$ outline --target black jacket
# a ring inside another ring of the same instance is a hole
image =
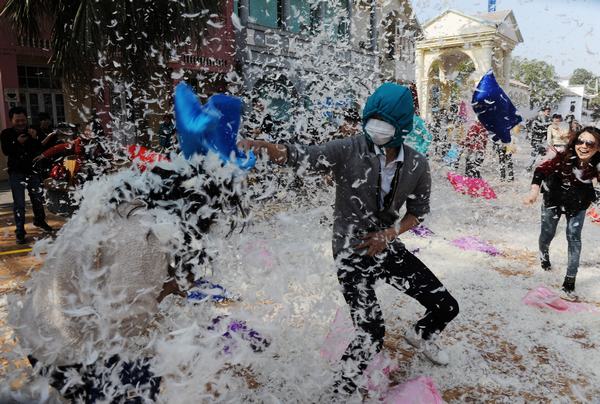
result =
[[[0,135],[1,147],[3,152],[8,158],[7,165],[9,174],[14,172],[28,174],[32,173],[32,160],[42,152],[42,147],[40,141],[29,136],[23,145],[17,139],[20,133],[19,133],[13,128],[9,128],[2,131]]]
[[[596,195],[592,182],[583,182],[578,179],[572,174],[567,176],[560,170],[558,166],[551,161],[547,161],[537,168],[536,168],[532,182],[534,184],[540,185],[544,200],[544,204],[548,207],[557,206],[563,211],[568,214],[574,214],[587,209],[596,199]]]

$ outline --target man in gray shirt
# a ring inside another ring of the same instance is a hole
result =
[[[426,309],[425,315],[404,334],[407,342],[421,350],[428,359],[439,365],[446,365],[449,361],[448,355],[433,340],[458,313],[458,304],[429,268],[405,248],[398,236],[417,225],[429,211],[431,180],[428,163],[425,157],[403,143],[404,138],[412,129],[414,107],[410,90],[406,87],[386,82],[369,97],[363,111],[364,134],[312,146],[275,144],[261,141],[241,140],[240,147],[265,151],[271,161],[295,167],[306,166],[316,171],[332,173],[336,184],[333,233],[333,252],[344,297],[350,309],[357,335],[342,357],[343,365],[335,384],[335,392],[339,394],[352,394],[360,383],[359,378],[373,356],[382,349],[385,330],[382,313],[374,290],[375,281],[381,279],[420,302]],[[402,217],[399,212],[405,204],[406,212]]]

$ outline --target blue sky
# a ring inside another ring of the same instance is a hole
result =
[[[525,42],[516,47],[512,55],[543,60],[553,65],[560,76],[569,76],[575,68],[585,68],[600,76],[600,0],[496,0],[497,10],[513,9],[517,21]],[[412,3],[418,19],[421,24],[438,15],[447,9],[454,9],[471,15],[487,11],[487,0],[413,0]]]

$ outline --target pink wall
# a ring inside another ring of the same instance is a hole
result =
[[[20,61],[28,64],[45,65],[50,56],[50,52],[41,48],[37,48],[26,46],[19,46],[17,38],[14,31],[10,28],[10,24],[6,18],[0,18],[0,95],[2,98],[2,108],[0,108],[0,129],[6,128],[8,124],[8,104],[5,100],[5,89],[19,89],[18,82],[17,65]],[[4,7],[5,0],[0,0],[0,10]],[[50,35],[42,35],[47,39]]]

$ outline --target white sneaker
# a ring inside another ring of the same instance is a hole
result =
[[[412,346],[418,349],[421,349],[424,342],[425,341],[421,338],[421,334],[416,332],[414,328],[410,327],[405,333],[404,335],[404,339]]]
[[[450,361],[449,355],[444,349],[440,347],[436,341],[424,341],[423,354],[433,363],[437,365],[444,366],[448,365]]]
[[[412,346],[416,348],[423,353],[425,357],[433,363],[437,365],[445,366],[449,364],[449,356],[445,350],[441,348],[437,342],[433,339],[427,341],[422,339],[420,334],[411,327],[404,333],[404,339]]]

